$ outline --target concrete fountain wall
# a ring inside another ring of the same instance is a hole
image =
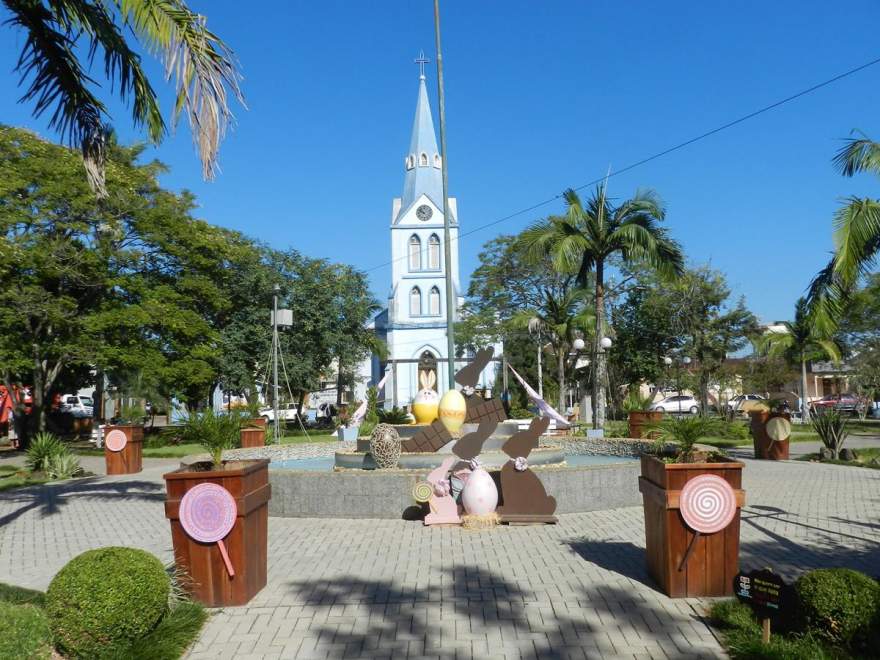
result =
[[[426,479],[428,470],[343,470],[325,472],[270,468],[269,477],[273,492],[269,507],[270,515],[285,517],[373,518],[401,518],[413,513],[414,502],[411,493],[415,484]],[[641,505],[641,498],[638,489],[639,461],[625,460],[618,463],[577,466],[539,466],[532,468],[540,477],[548,493],[556,498],[559,514],[573,513]],[[547,443],[558,444],[561,439],[567,454],[601,454],[628,457],[636,457],[648,443],[619,439],[586,440],[582,438],[563,439],[551,438]]]

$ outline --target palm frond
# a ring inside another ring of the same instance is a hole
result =
[[[20,102],[34,102],[34,114],[39,117],[48,110],[53,109],[48,125],[60,133],[63,140],[81,147],[90,184],[101,197],[105,194],[103,173],[105,134],[102,117],[107,113],[105,107],[87,86],[94,82],[85,72],[74,52],[74,39],[71,34],[60,29],[56,17],[44,5],[26,0],[3,0],[12,15],[5,23],[23,28],[27,35],[15,69],[20,75],[20,85],[31,79]]]
[[[834,219],[834,241],[835,245],[834,272],[845,286],[853,285],[858,277],[866,272],[874,262],[877,253],[880,236],[880,201],[872,199],[851,197],[846,205],[837,210]]]
[[[126,22],[149,49],[163,61],[167,78],[174,78],[177,91],[172,123],[176,125],[184,111],[189,119],[195,145],[203,166],[203,176],[212,180],[218,167],[219,145],[234,117],[229,106],[229,94],[244,106],[244,100],[239,84],[241,77],[234,54],[229,47],[207,28],[205,17],[192,11],[180,0],[113,0]]]
[[[862,138],[846,140],[844,146],[838,151],[833,160],[834,166],[845,176],[850,177],[859,172],[868,171],[880,174],[880,143],[873,142],[864,135]]]

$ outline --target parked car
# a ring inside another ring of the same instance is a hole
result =
[[[279,406],[279,421],[295,421],[297,418],[297,403],[286,403]],[[274,409],[271,407],[265,407],[260,410],[260,416],[268,422],[273,422],[275,418],[274,413]]]
[[[839,412],[845,413],[856,414],[860,406],[863,403],[857,395],[850,393],[827,395],[816,401],[810,402],[810,408],[813,413],[833,409]]]
[[[78,418],[93,417],[93,400],[87,396],[71,394],[65,394],[61,396],[59,408],[61,412],[69,413]]]
[[[762,406],[762,402],[767,402],[763,396],[756,394],[743,394],[732,398],[726,404],[726,408],[728,412],[742,413],[746,414],[752,410]]]
[[[692,396],[686,395],[675,395],[673,396],[668,396],[650,406],[649,411],[692,413],[691,414],[699,413],[701,403]]]

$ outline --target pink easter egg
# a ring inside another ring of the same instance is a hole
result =
[[[487,515],[495,511],[498,501],[498,493],[497,488],[492,478],[484,468],[477,468],[470,475],[462,492],[461,501],[466,513],[473,515]]]

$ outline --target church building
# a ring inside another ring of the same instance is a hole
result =
[[[448,373],[444,239],[444,219],[441,156],[429,101],[424,70],[425,57],[419,57],[420,72],[417,101],[409,148],[403,158],[404,180],[402,197],[393,198],[390,221],[392,276],[387,308],[376,316],[371,326],[388,347],[385,359],[374,356],[361,372],[365,383],[358,387],[358,399],[368,384],[377,384],[388,375],[380,396],[385,408],[410,406],[415,395],[425,382],[441,395],[448,389]],[[449,196],[452,277],[456,314],[463,302],[459,276],[459,226],[457,200]],[[480,388],[491,390],[495,380],[496,362],[491,362],[481,375]],[[453,369],[458,370],[467,363],[469,355],[455,361]],[[496,346],[496,358],[501,353]]]

